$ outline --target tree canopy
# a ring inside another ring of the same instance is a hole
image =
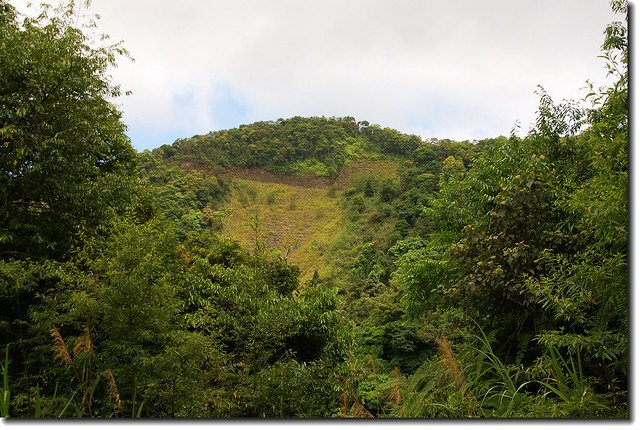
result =
[[[127,53],[121,45],[92,35],[96,23],[78,24],[73,1],[57,8],[43,7],[36,18],[23,17],[5,0],[0,0],[0,281],[1,413],[4,417],[212,417],[629,418],[629,147],[628,48],[626,23],[613,23],[604,30],[603,57],[613,85],[589,90],[584,103],[556,101],[540,86],[537,122],[525,136],[501,136],[471,143],[422,138],[353,118],[298,117],[261,122],[187,138],[139,154],[131,147],[120,113],[111,101],[122,93],[107,74]],[[252,199],[258,208],[275,212],[283,225],[301,202],[294,198],[303,186],[335,210],[330,218],[319,207],[310,223],[329,218],[322,242],[310,244],[321,258],[313,260],[309,280],[281,249],[260,239],[258,210],[251,224],[255,237],[253,248],[223,234],[235,202]],[[274,189],[258,197],[259,181],[289,184],[292,198],[285,202]],[[258,179],[240,181],[233,175],[245,168]],[[613,0],[613,11],[626,13],[626,2]]]
[[[109,100],[120,95],[120,89],[109,81],[108,69],[124,51],[120,45],[96,46],[81,29],[74,27],[73,3],[54,10],[44,9],[37,18],[18,17],[13,7],[3,0],[0,4],[0,138],[2,149],[0,156],[0,216],[1,222],[0,253],[24,256],[44,255],[63,252],[79,226],[94,227],[116,201],[110,185],[118,174],[132,174],[135,163],[135,152],[125,134],[125,126],[120,120],[121,115]]]

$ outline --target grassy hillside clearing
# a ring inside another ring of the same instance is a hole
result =
[[[340,237],[344,236],[347,221],[340,204],[340,197],[344,190],[371,176],[378,178],[395,178],[399,162],[390,160],[358,160],[343,168],[334,183],[324,180],[304,182],[291,177],[275,175],[256,169],[243,169],[233,182],[230,201],[225,205],[225,218],[223,234],[240,241],[250,247],[263,246],[270,250],[277,252],[288,261],[300,267],[303,280],[310,279],[315,269],[323,277],[332,265],[333,252],[329,252]]]

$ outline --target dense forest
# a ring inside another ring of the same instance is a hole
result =
[[[586,102],[556,101],[540,87],[536,122],[523,138],[514,134],[472,142],[421,138],[350,117],[298,117],[265,121],[182,139],[151,151],[135,152],[113,101],[122,92],[107,73],[127,52],[121,44],[105,45],[93,38],[95,23],[78,26],[71,3],[32,18],[21,16],[6,0],[0,0],[0,337],[1,359],[0,414],[4,417],[137,417],[574,418],[629,418],[628,103],[626,2],[614,0],[611,7],[625,19],[605,28],[602,55],[613,85],[578,95]]]

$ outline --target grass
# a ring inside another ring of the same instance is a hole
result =
[[[386,179],[398,179],[397,171],[400,165],[400,160],[392,159],[383,159],[373,160],[361,159],[352,161],[349,165],[343,167],[339,173],[336,181],[334,187],[342,191],[367,177],[373,176],[379,180]]]
[[[3,383],[2,387],[0,391],[0,417],[7,418],[9,417],[10,395],[9,380],[8,376],[9,356],[9,347],[7,344],[5,356],[4,363],[0,365],[2,372],[3,379]]]
[[[238,179],[232,193],[230,202],[226,206],[227,214],[223,229],[224,234],[253,248],[259,240],[269,249],[277,251],[288,261],[300,267],[303,279],[309,279],[316,269],[322,276],[322,270],[326,265],[324,252],[340,232],[344,224],[343,215],[336,198],[330,198],[324,188],[307,188],[293,185]],[[255,200],[241,196],[245,189],[255,189],[257,196]]]
[[[277,252],[289,262],[301,268],[303,281],[311,278],[316,269],[321,277],[327,275],[337,257],[331,252],[338,238],[344,235],[348,220],[339,203],[339,199],[342,193],[351,183],[364,175],[374,175],[378,178],[396,177],[398,162],[387,160],[357,160],[343,169],[334,183],[317,184],[293,184],[286,181],[277,182],[277,178],[266,178],[256,176],[255,180],[244,174],[242,179],[235,179],[229,202],[225,206],[225,219],[222,233],[252,248],[258,240],[270,250]]]
[[[505,364],[494,352],[491,346],[491,343],[486,335],[478,325],[479,336],[475,336],[481,346],[478,350],[487,366],[485,372],[493,382],[486,390],[483,396],[482,402],[482,406],[491,411],[488,416],[495,416],[505,418],[513,417],[520,413],[518,408],[519,402],[525,401],[523,393],[524,388],[532,382],[527,380],[520,382],[522,372],[518,370],[515,371]]]

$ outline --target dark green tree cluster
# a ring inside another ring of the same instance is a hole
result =
[[[355,358],[359,371],[356,395],[359,404],[375,416],[397,417],[402,415],[395,403],[405,396],[402,378],[415,372],[426,362],[438,357],[438,350],[433,338],[434,326],[414,317],[399,293],[398,287],[391,282],[392,274],[406,255],[427,245],[429,235],[433,233],[435,226],[427,210],[440,188],[438,178],[442,175],[448,177],[470,165],[480,148],[472,143],[436,139],[420,144],[404,157],[398,172],[398,179],[380,179],[374,176],[358,177],[342,196],[342,203],[350,218],[348,229],[351,233],[350,239],[339,254],[338,260],[343,262],[342,280],[335,280],[343,297],[342,311],[354,322]]]
[[[0,0],[0,307],[0,346],[3,352],[0,411],[5,417],[386,417],[460,418],[465,417],[628,417],[629,332],[628,249],[628,51],[626,23],[614,23],[606,28],[603,55],[614,85],[590,90],[589,109],[573,102],[556,103],[541,87],[537,122],[525,137],[499,137],[471,143],[432,139],[428,141],[352,118],[297,117],[256,123],[178,141],[138,155],[131,146],[117,110],[109,101],[121,91],[109,81],[107,71],[125,51],[119,44],[105,45],[87,36],[96,24],[78,28],[73,3],[42,11],[38,18],[22,18],[8,2]],[[337,270],[301,285],[298,268],[271,254],[259,242],[251,251],[220,235],[231,168],[263,168],[279,174],[305,174],[333,178],[354,159],[389,157],[401,163],[397,177],[385,179],[369,173],[355,177],[339,193],[347,225],[331,249]],[[626,13],[626,2],[613,0],[614,11]]]
[[[68,262],[48,265],[45,269],[52,286],[30,310],[32,335],[37,344],[32,359],[41,370],[29,380],[32,386],[39,387],[35,400],[18,393],[13,405],[18,414],[47,416],[194,417],[237,417],[328,416],[334,413],[339,390],[339,365],[345,358],[348,341],[342,318],[336,310],[336,295],[321,285],[298,290],[298,269],[281,260],[247,253],[237,243],[204,233],[180,245],[171,223],[155,219],[140,224],[124,219],[116,221],[113,234],[105,238],[92,239]]]
[[[275,121],[262,121],[232,129],[219,131],[186,139],[179,139],[171,145],[164,145],[154,151],[166,160],[181,165],[186,163],[210,170],[212,166],[257,167],[262,167],[277,173],[288,175],[302,173],[308,173],[322,177],[335,177],[339,169],[351,160],[368,152],[402,155],[410,153],[420,143],[420,137],[413,135],[407,135],[392,129],[371,125],[367,121],[358,122],[352,117],[337,118],[313,117],[308,118],[294,117]]]
[[[3,1],[0,5],[0,137],[2,144],[0,155],[0,253],[4,256],[62,256],[79,228],[94,228],[108,213],[123,209],[112,203],[123,201],[118,194],[127,190],[111,185],[132,173],[136,155],[124,133],[125,127],[120,121],[120,114],[107,100],[120,94],[119,88],[110,84],[107,78],[107,68],[114,64],[116,55],[126,53],[119,45],[97,49],[91,47],[82,31],[69,25],[73,18],[73,9],[57,10],[47,23],[47,9],[39,19],[25,19],[21,22],[10,4]]]
[[[188,236],[210,230],[220,231],[223,222],[224,214],[221,208],[227,196],[229,185],[224,180],[213,175],[196,169],[187,170],[172,166],[164,162],[158,155],[145,151],[139,155],[138,171],[140,176],[145,182],[146,189],[153,195],[155,204],[164,217],[176,225],[178,237],[183,242]]]
[[[0,5],[0,183],[0,302],[3,310],[0,325],[0,336],[3,346],[9,345],[13,376],[21,374],[21,388],[27,388],[39,368],[32,359],[39,345],[32,336],[32,310],[54,283],[45,273],[51,265],[68,260],[88,236],[101,236],[107,232],[110,219],[128,213],[135,217],[144,217],[147,209],[135,175],[135,152],[124,134],[125,128],[120,121],[120,113],[106,100],[119,94],[119,89],[108,82],[106,69],[114,64],[117,54],[126,54],[119,45],[98,48],[92,47],[82,30],[71,25],[74,18],[74,8],[62,6],[56,10],[44,9],[39,17],[21,19],[11,5],[3,1]]]
[[[409,309],[431,327],[441,366],[455,383],[448,392],[440,387],[426,385],[419,394],[434,399],[458,393],[459,399],[446,405],[450,410],[437,412],[462,416],[626,416],[629,332],[628,275],[628,106],[625,27],[616,23],[607,28],[603,49],[616,85],[589,94],[593,106],[586,110],[571,102],[556,103],[540,88],[540,105],[535,126],[524,139],[514,137],[487,142],[470,165],[447,157],[440,172],[439,191],[423,209],[435,227],[423,245],[402,255],[393,280]],[[474,338],[487,363],[476,369],[472,358]],[[447,336],[452,354],[460,353],[458,367],[441,347]],[[409,415],[426,413],[427,407],[415,404],[400,411]],[[427,376],[417,372],[407,386]],[[505,396],[500,402],[496,394]]]
[[[357,177],[352,182],[353,186],[346,189],[342,196],[342,204],[350,219],[349,231],[358,239],[349,240],[350,255],[341,259],[349,281],[345,289],[349,316],[357,322],[361,316],[369,314],[370,308],[358,299],[376,295],[389,287],[389,279],[395,267],[395,260],[403,251],[412,247],[433,231],[433,224],[425,209],[438,189],[438,178],[442,169],[446,172],[453,160],[459,160],[455,164],[469,163],[478,148],[468,142],[455,142],[448,140],[433,140],[429,142],[423,142],[405,158],[398,172],[398,179],[381,179],[372,174]]]
[[[124,51],[119,45],[102,46],[85,35],[94,31],[76,27],[74,3],[43,11],[37,18],[21,18],[10,4],[0,1],[0,122],[2,219],[0,235],[0,345],[8,356],[2,366],[3,378],[0,409],[4,416],[43,417],[120,417],[329,416],[336,413],[349,338],[333,292],[319,283],[301,288],[298,269],[276,257],[244,251],[239,245],[216,235],[215,212],[224,197],[226,184],[200,172],[185,173],[159,163],[149,154],[137,155],[130,144],[118,112],[108,100],[120,93],[109,81],[106,71]]]

